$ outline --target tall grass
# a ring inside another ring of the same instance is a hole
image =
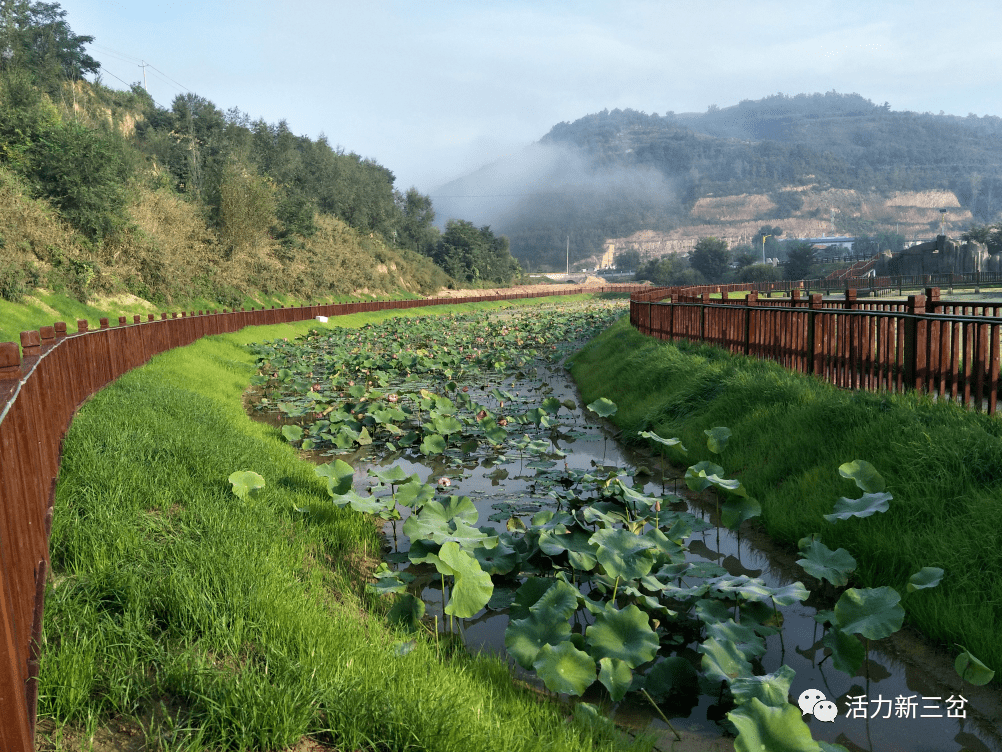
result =
[[[1002,669],[1002,649],[997,634],[1002,611],[1002,420],[912,394],[896,395],[843,391],[814,378],[788,372],[776,363],[733,355],[711,346],[663,342],[640,335],[623,318],[575,357],[572,372],[586,402],[605,396],[618,404],[615,419],[627,441],[638,442],[637,431],[652,430],[664,437],[678,436],[690,452],[670,457],[681,466],[707,459],[722,463],[763,505],[761,524],[774,539],[795,549],[798,539],[816,532],[827,546],[848,548],[860,564],[854,582],[861,586],[891,585],[902,592],[909,622],[953,651],[959,642],[995,669]],[[894,498],[888,513],[831,524],[823,519],[839,496],[858,496],[854,485],[837,474],[839,464],[855,459],[869,460],[883,475]],[[905,595],[906,578],[924,566],[942,567],[947,572],[939,588]],[[705,428],[728,425],[734,433],[722,459],[706,450]]]
[[[566,721],[567,711],[516,686],[508,667],[496,659],[446,653],[434,639],[389,630],[363,588],[381,544],[370,519],[331,506],[324,485],[274,428],[249,420],[240,401],[254,367],[245,342],[293,336],[319,325],[305,321],[208,338],[160,356],[107,387],[81,409],[67,437],[57,493],[51,545],[54,582],[46,596],[40,688],[40,715],[63,727],[92,731],[114,719],[141,729],[148,750],[285,749],[306,735],[337,749],[508,750],[650,749],[648,744],[626,740],[603,722]],[[243,502],[232,493],[226,478],[234,470],[252,470],[264,476],[267,486]],[[394,314],[380,313],[341,318],[331,322],[348,326]]]

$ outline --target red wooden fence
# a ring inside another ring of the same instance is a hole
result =
[[[162,313],[160,317],[119,317],[116,326],[101,318],[99,330],[88,331],[88,321],[77,321],[77,331],[71,333],[62,321],[35,331],[22,332],[20,345],[0,342],[0,750],[7,752],[32,752],[37,700],[38,655],[45,584],[49,563],[48,543],[62,440],[77,408],[88,397],[125,372],[148,361],[153,355],[191,343],[202,336],[236,331],[247,326],[277,324],[359,312],[597,292],[634,292],[642,288],[636,285],[601,286],[434,299],[365,302],[244,311]]]
[[[683,339],[714,344],[742,354],[774,360],[791,369],[816,376],[843,388],[898,392],[913,389],[992,413],[996,412],[999,387],[1001,318],[1002,304],[940,300],[940,288],[927,288],[925,295],[909,295],[907,302],[858,299],[856,290],[846,289],[844,299],[823,299],[821,293],[802,298],[797,289],[784,299],[759,298],[754,290],[746,298],[730,299],[728,290],[721,290],[723,299],[711,301],[710,292],[704,287],[639,292],[631,296],[631,324],[643,333],[663,339]],[[656,301],[667,292],[671,300]]]

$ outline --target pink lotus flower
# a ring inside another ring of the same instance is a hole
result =
[[[394,394],[392,394],[387,397],[388,401],[392,403],[396,403],[398,400],[398,395]]]
[[[451,480],[447,477],[443,476],[437,480],[437,485],[441,486],[446,487],[451,485]]]

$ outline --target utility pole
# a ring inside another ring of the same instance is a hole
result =
[[[567,236],[566,255],[566,265],[565,276],[569,276],[569,235]]]
[[[140,66],[143,70],[143,80],[144,90],[148,93],[146,74],[145,67],[146,69],[147,65],[144,60]]]
[[[769,237],[774,237],[771,235],[763,235],[762,240],[762,263],[764,264],[766,263],[765,250],[765,240]]]

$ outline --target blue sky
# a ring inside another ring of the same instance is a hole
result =
[[[284,118],[295,133],[315,137],[324,132],[331,143],[379,161],[397,175],[397,188],[418,187],[423,192],[539,139],[552,125],[607,108],[631,108],[648,112],[699,112],[777,93],[855,92],[897,110],[1002,116],[1002,48],[995,32],[1002,27],[1002,3],[971,0],[941,2],[691,0],[685,3],[648,0],[429,1],[411,0],[312,1],[218,0],[159,2],[152,0],[66,0],[60,3],[74,32],[96,37],[88,51],[104,66],[103,83],[117,89],[141,79],[145,60],[149,90],[158,103],[168,107],[176,94],[191,90],[225,110],[234,107],[271,123]]]

